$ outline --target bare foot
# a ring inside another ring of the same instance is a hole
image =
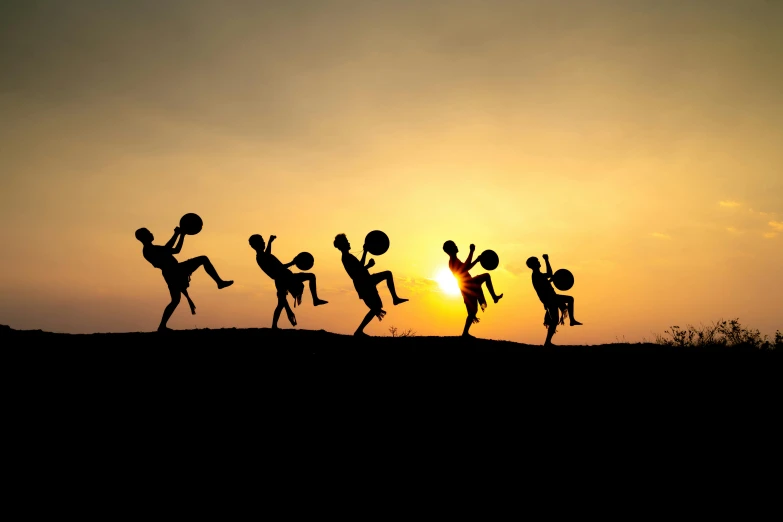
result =
[[[464,339],[476,339],[475,336],[472,335],[468,333],[463,333],[461,337]]]
[[[160,326],[157,331],[162,333],[165,332],[173,332],[174,330],[165,326]]]
[[[356,337],[370,337],[369,335],[362,331],[356,331],[353,335]]]
[[[233,280],[225,281],[225,280],[218,283],[218,289],[227,288],[225,287],[231,286],[234,282]]]
[[[582,323],[571,319],[570,326],[581,325],[582,325]]]
[[[494,303],[497,304],[499,300],[503,297],[504,294],[500,294],[499,296],[495,297],[493,297]]]
[[[329,302],[321,299],[314,299],[313,304],[315,306],[323,305],[328,303]]]
[[[402,303],[406,302],[410,299],[404,298],[398,298],[400,297],[393,299],[393,303],[395,306]]]
[[[288,319],[292,326],[296,326],[297,324],[297,322],[294,313],[287,313]]]

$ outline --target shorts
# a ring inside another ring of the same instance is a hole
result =
[[[292,277],[292,273],[290,271],[285,275],[275,279],[275,286],[278,298],[286,298],[288,293],[290,293],[294,299],[300,302],[304,289],[304,284],[300,281]]]
[[[186,290],[189,286],[190,278],[193,272],[195,272],[201,264],[197,258],[193,258],[179,263],[174,267],[163,271],[163,276],[170,290],[182,292]]]

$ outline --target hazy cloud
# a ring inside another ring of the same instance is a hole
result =
[[[521,265],[513,263],[512,264],[504,265],[503,268],[510,273],[515,276],[522,275],[530,270],[526,265]]]
[[[664,233],[654,232],[650,234],[653,237],[660,239],[670,240],[671,236]]]
[[[720,201],[719,204],[721,207],[732,208],[739,207],[740,203],[730,200],[726,200],[728,201]]]
[[[397,285],[416,293],[439,292],[439,286],[437,282],[431,279],[425,278],[400,278]]]

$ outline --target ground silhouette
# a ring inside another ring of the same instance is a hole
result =
[[[44,349],[98,349],[107,352],[131,349],[151,353],[198,351],[218,354],[242,350],[255,352],[262,358],[301,356],[352,356],[383,359],[394,358],[437,359],[467,355],[472,357],[498,354],[515,356],[540,355],[565,355],[572,356],[609,354],[626,355],[653,354],[736,353],[783,354],[781,350],[762,350],[748,346],[732,346],[709,348],[670,346],[653,343],[617,343],[593,345],[532,345],[503,340],[495,340],[454,336],[420,336],[394,337],[390,335],[357,337],[320,330],[255,328],[241,329],[234,328],[178,330],[163,333],[151,332],[73,334],[47,332],[40,330],[17,330],[0,324],[0,338],[6,348],[37,350]]]

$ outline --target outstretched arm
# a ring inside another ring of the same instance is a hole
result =
[[[465,264],[466,270],[470,270],[475,264],[479,262],[480,256],[474,261],[472,260],[475,249],[475,245],[474,244],[470,244],[470,249],[468,257],[466,259]]]
[[[293,266],[295,264],[295,260],[292,260],[292,261],[283,265],[285,269],[286,268]]]
[[[470,244],[468,257],[466,259],[465,264],[468,265],[472,262],[472,258],[475,250],[475,246],[474,244]]]
[[[179,233],[180,237],[179,236],[179,240],[173,250],[173,254],[177,254],[181,251],[184,241],[185,234],[180,231],[178,227],[175,229],[175,233]]]
[[[551,278],[553,276],[553,272],[549,261],[549,256],[545,253],[542,257],[544,258],[546,266],[547,272],[546,271],[547,278]]]
[[[166,248],[172,248],[174,245],[176,241],[178,236],[181,232],[179,227],[175,227],[174,232],[174,234],[170,239],[165,245]]]
[[[269,240],[267,244],[267,246],[265,250],[266,253],[271,254],[272,252],[272,245],[273,241],[276,239],[276,236],[272,235],[270,235]]]

